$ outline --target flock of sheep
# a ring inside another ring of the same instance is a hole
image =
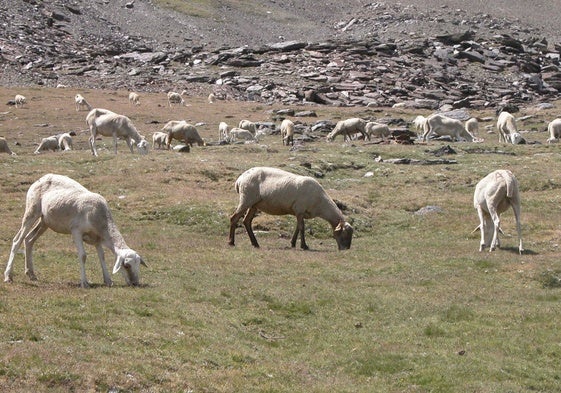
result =
[[[85,269],[86,255],[83,242],[96,246],[106,286],[113,284],[106,267],[103,246],[112,251],[116,257],[113,273],[122,272],[128,285],[140,284],[140,265],[146,265],[138,253],[128,247],[112,218],[108,204],[102,196],[92,192],[68,177],[54,174],[47,174],[31,185],[27,193],[25,211],[20,229],[14,238],[4,278],[5,282],[11,282],[14,257],[23,242],[25,247],[25,272],[31,280],[36,280],[32,259],[32,252],[35,241],[49,228],[58,233],[71,234],[77,248],[81,272],[80,286],[88,287]],[[234,246],[237,223],[243,216],[243,224],[253,246],[260,247],[252,228],[252,221],[258,211],[273,215],[295,215],[296,227],[290,245],[295,248],[299,236],[301,249],[308,249],[305,239],[305,219],[320,217],[331,225],[339,250],[351,248],[353,229],[337,206],[317,180],[278,169],[266,167],[254,167],[241,174],[235,182],[235,189],[239,196],[239,204],[230,218],[229,244]],[[490,252],[499,247],[500,214],[513,207],[519,240],[519,253],[523,252],[520,223],[520,200],[518,182],[509,170],[497,170],[484,177],[475,187],[474,204],[481,222],[477,228],[481,231],[480,252],[488,247]],[[147,153],[148,142],[137,130],[129,118],[106,109],[94,108],[78,93],[75,97],[76,111],[87,110],[86,122],[90,131],[89,144],[93,155],[98,155],[95,143],[97,135],[113,136],[114,152],[117,153],[117,139],[124,139],[132,154],[134,145],[142,152]],[[427,117],[419,116],[412,122],[422,133],[419,137],[426,142],[431,135],[450,137],[454,140],[477,141],[478,121],[473,118],[464,123],[435,113]],[[345,140],[361,136],[366,140],[373,137],[386,138],[391,134],[387,125],[356,118],[351,118],[338,122],[325,139],[332,141],[340,134]],[[161,131],[153,134],[153,148],[169,148],[173,138],[182,141],[188,146],[205,144],[194,126],[182,120],[167,122]],[[256,124],[243,119],[237,127],[230,129],[223,121],[219,126],[219,140],[255,139]],[[517,143],[520,137],[514,117],[505,111],[499,115],[497,126],[500,142]],[[42,140],[36,152],[59,149],[68,150],[72,148],[72,133],[62,133]],[[295,124],[286,118],[281,124],[280,129],[283,145],[294,144]],[[561,119],[556,119],[548,125],[550,143],[557,142],[561,134]],[[169,92],[167,105],[184,104],[183,94]],[[16,107],[22,107],[27,102],[24,96],[18,94],[15,98]],[[140,105],[138,93],[129,93],[130,104]],[[5,139],[0,139],[0,147],[8,148]],[[215,102],[212,94],[208,102]]]

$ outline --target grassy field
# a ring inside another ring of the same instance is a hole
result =
[[[546,123],[559,115],[560,110],[534,111],[531,107],[516,116],[532,115],[519,125],[528,141],[541,143],[515,146],[498,145],[496,134],[487,134],[480,124],[481,144],[452,143],[458,154],[445,157],[457,162],[443,165],[400,165],[376,161],[375,157],[432,160],[430,152],[444,145],[440,141],[409,146],[317,141],[290,152],[277,135],[264,138],[260,144],[194,147],[188,155],[155,149],[145,156],[131,155],[121,140],[118,155],[112,155],[109,137],[97,142],[101,157],[95,158],[89,153],[84,112],[74,111],[73,95],[78,91],[67,89],[20,89],[29,101],[24,110],[5,106],[0,112],[0,134],[8,139],[18,156],[0,155],[2,172],[1,195],[0,258],[6,263],[12,239],[20,227],[28,186],[49,171],[69,176],[108,199],[116,221],[129,246],[141,254],[150,267],[142,270],[140,288],[126,287],[122,278],[115,276],[113,288],[104,287],[95,249],[88,247],[88,276],[93,288],[79,289],[79,265],[71,237],[48,232],[35,244],[35,267],[39,280],[31,283],[23,273],[23,254],[16,255],[13,284],[0,284],[0,390],[9,392],[520,392],[561,390],[561,340],[559,334],[561,290],[560,229],[561,204],[560,145],[546,145]],[[261,249],[253,249],[242,227],[238,230],[236,247],[227,246],[229,218],[238,201],[232,184],[242,171],[259,164],[279,167],[301,174],[322,174],[319,180],[332,197],[346,206],[344,212],[356,230],[351,250],[338,252],[327,222],[318,219],[307,222],[309,252],[289,248],[295,218],[260,215],[254,220]],[[168,120],[185,119],[197,124],[204,139],[217,141],[219,121],[235,124],[242,118],[268,122],[272,107],[254,103],[220,102],[208,105],[204,97],[189,97],[187,108],[167,108],[165,94],[142,95],[140,108],[128,106],[126,91],[79,91],[93,104],[128,115],[148,138]],[[472,200],[475,183],[492,170],[510,168],[520,181],[525,255],[519,256],[512,211],[502,214],[503,248],[492,253],[478,253],[479,233],[470,233],[479,224]],[[335,120],[356,115],[413,119],[418,113],[389,109],[316,107],[318,118]],[[74,152],[32,154],[41,137],[76,130]],[[441,207],[441,213],[417,215],[416,210],[429,205]],[[7,102],[17,90],[0,88],[0,101]]]

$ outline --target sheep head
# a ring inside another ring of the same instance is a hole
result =
[[[115,265],[113,269],[113,274],[118,273],[116,272],[121,271],[128,285],[138,286],[140,282],[140,265],[147,266],[143,260],[134,250],[130,249],[121,249],[116,252],[117,256]]]
[[[340,250],[345,250],[350,249],[352,240],[353,230],[352,226],[348,222],[341,221],[335,228],[333,232],[333,236],[337,242],[338,248]]]

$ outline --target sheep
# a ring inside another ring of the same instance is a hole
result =
[[[240,175],[235,183],[235,189],[239,196],[239,204],[230,218],[230,227],[229,242],[230,246],[235,246],[235,232],[239,219],[244,216],[243,223],[253,246],[260,247],[252,230],[252,221],[258,211],[273,215],[294,215],[297,220],[296,229],[291,240],[291,246],[295,247],[299,233],[300,235],[300,247],[305,250],[309,249],[305,241],[305,230],[304,219],[319,217],[329,222],[333,229],[333,235],[336,240],[339,250],[349,249],[351,245],[353,230],[352,226],[346,221],[341,211],[319,183],[314,178],[294,174],[280,169],[267,167],[253,167]]]
[[[253,141],[257,142],[258,140],[256,136],[255,136],[249,131],[245,129],[234,127],[229,132],[229,138],[228,136],[229,141],[234,142],[238,140],[238,139],[242,139],[248,141]]]
[[[334,141],[335,137],[341,134],[344,136],[344,140],[351,140],[351,135],[355,133],[361,133],[365,140],[368,137],[365,131],[366,123],[368,123],[364,120],[359,118],[352,118],[348,119],[339,121],[331,132],[327,135],[326,140],[329,142]]]
[[[219,131],[219,141],[226,140],[228,140],[229,131],[229,127],[227,123],[223,122],[220,122],[219,125],[218,129]]]
[[[22,109],[25,103],[26,105],[26,97],[22,95],[16,93],[14,101],[16,109],[17,108],[22,107]]]
[[[129,101],[130,104],[133,105],[139,106],[140,104],[140,98],[139,94],[134,92],[130,92],[128,97]]]
[[[98,156],[97,150],[95,144],[96,137],[98,134],[104,136],[113,136],[114,144],[114,151],[117,155],[117,138],[124,138],[132,154],[133,152],[133,146],[131,142],[133,139],[136,144],[139,144],[145,138],[139,134],[132,122],[128,117],[114,113],[108,110],[99,108],[93,108],[88,114],[86,118],[86,122],[89,127],[91,134],[89,142],[93,156]]]
[[[64,151],[67,151],[72,150],[73,145],[73,141],[72,137],[77,135],[74,131],[70,131],[72,132],[64,133],[57,135],[59,148]]]
[[[161,150],[162,146],[165,146],[166,144],[167,133],[158,131],[153,133],[152,138],[153,143],[151,148],[155,149],[157,144],[157,148]]]
[[[3,137],[0,137],[0,153],[7,153],[14,156],[16,155],[9,147],[7,140]]]
[[[59,142],[57,137],[55,136],[48,136],[50,137],[42,138],[42,139],[39,145],[35,151],[34,154],[38,154],[44,151],[55,151],[59,149]]]
[[[208,96],[208,102],[209,104],[213,104],[215,101],[215,97],[214,93],[211,92]]]
[[[373,136],[378,137],[384,139],[389,136],[391,132],[389,128],[386,124],[384,124],[373,122],[367,122],[366,126],[365,127],[365,131],[368,136],[368,139],[372,139]]]
[[[75,97],[75,107],[76,111],[79,111],[83,109],[90,111],[92,108],[91,106],[81,94],[76,94]]]
[[[561,136],[561,118],[559,118],[552,120],[548,125],[548,131],[550,136],[547,142],[551,144],[551,143],[555,143],[559,141],[559,139]]]
[[[424,125],[427,119],[427,118],[421,115],[418,115],[413,121],[413,123],[415,130],[420,131],[424,130]]]
[[[78,251],[78,256],[81,272],[80,287],[85,288],[89,287],[85,271],[86,253],[84,247],[84,242],[95,245],[100,262],[105,285],[111,286],[112,282],[105,263],[103,245],[112,251],[116,257],[116,262],[113,269],[113,275],[121,270],[128,285],[139,285],[139,277],[140,265],[146,265],[142,258],[133,250],[129,248],[114,222],[107,202],[101,195],[91,192],[79,183],[68,177],[55,174],[47,174],[32,184],[27,192],[25,212],[22,221],[22,226],[14,238],[4,277],[5,282],[13,282],[12,272],[14,258],[23,241],[25,246],[25,273],[33,281],[37,280],[33,267],[32,256],[33,246],[36,240],[49,228],[58,233],[65,234],[71,234]]]
[[[280,129],[282,140],[283,145],[287,145],[288,146],[289,144],[294,145],[294,135],[295,127],[294,123],[290,120],[288,119],[284,119],[281,124]]]
[[[480,180],[476,186],[474,194],[474,206],[478,213],[480,224],[474,231],[478,229],[481,231],[481,238],[479,251],[483,251],[485,247],[489,246],[489,251],[493,251],[496,247],[500,247],[499,235],[500,227],[500,214],[505,211],[511,206],[514,213],[519,241],[519,251],[520,255],[524,251],[522,243],[520,221],[520,202],[519,189],[517,180],[510,170],[496,170]]]
[[[205,142],[203,138],[201,138],[196,128],[192,125],[183,120],[179,121],[170,121],[162,128],[162,132],[166,132],[167,134],[166,142],[167,146],[167,149],[170,149],[171,142],[173,139],[182,140],[186,145],[190,145],[192,147],[193,143],[196,143],[200,146],[204,146]]]
[[[239,122],[238,128],[244,129],[250,132],[254,135],[256,134],[256,132],[257,128],[255,123],[249,120],[244,119]]]
[[[514,116],[507,112],[503,111],[499,115],[497,123],[497,127],[499,135],[499,142],[510,143],[514,140],[511,138],[511,134],[518,133],[516,123]]]
[[[186,92],[185,90],[181,92],[183,93],[169,92],[168,91],[167,96],[169,107],[172,107],[172,104],[178,104],[182,107],[185,103],[185,102],[182,96],[187,93]]]
[[[449,135],[453,140],[458,141],[464,139],[469,142],[474,142],[474,137],[459,120],[449,118],[440,114],[433,114],[427,118],[423,126],[424,130],[421,141],[426,142],[430,134],[435,134],[441,136]]]

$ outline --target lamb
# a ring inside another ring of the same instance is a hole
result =
[[[75,97],[75,105],[76,111],[79,111],[83,109],[90,111],[92,108],[91,106],[81,94],[76,94]]]
[[[458,141],[464,139],[469,142],[474,142],[474,137],[459,120],[449,118],[440,114],[433,114],[427,118],[424,124],[424,132],[422,136],[423,143],[427,141],[429,135],[434,134],[441,136],[450,136],[453,140]]]
[[[182,106],[186,103],[185,102],[182,96],[187,93],[186,92],[185,90],[181,92],[183,93],[169,92],[168,91],[167,95],[169,107],[172,107],[172,104],[177,104],[181,106]]]
[[[414,128],[418,131],[420,131],[424,130],[424,125],[427,119],[427,118],[421,115],[418,115],[413,121]]]
[[[59,149],[59,142],[57,137],[55,136],[48,136],[50,137],[42,138],[42,139],[39,145],[35,151],[34,154],[38,154],[44,151],[55,151]]]
[[[284,119],[281,124],[280,129],[283,145],[287,145],[288,146],[289,144],[294,145],[294,135],[295,127],[294,123],[290,120],[288,119]]]
[[[228,140],[229,131],[229,127],[227,123],[223,122],[220,122],[219,125],[218,129],[219,131],[219,141],[226,140]]]
[[[99,108],[93,108],[88,114],[86,118],[86,123],[88,124],[91,134],[89,142],[93,156],[98,156],[97,150],[95,145],[95,141],[98,134],[104,136],[113,136],[115,154],[117,154],[117,138],[124,138],[132,154],[133,152],[133,147],[131,141],[134,141],[137,145],[145,138],[139,134],[132,122],[128,117],[114,113],[108,110]]]
[[[474,136],[478,134],[479,126],[478,119],[476,118],[469,118],[465,123],[464,127],[467,132]]]
[[[298,236],[300,233],[300,247],[306,251],[308,247],[305,241],[305,230],[304,219],[319,217],[329,222],[333,229],[333,235],[340,250],[350,249],[351,245],[353,230],[352,226],[346,221],[341,211],[319,183],[314,178],[298,175],[275,168],[265,167],[254,167],[241,174],[235,182],[235,188],[239,195],[239,203],[235,211],[230,218],[230,227],[229,242],[230,246],[235,246],[235,232],[238,221],[244,216],[243,223],[253,246],[260,247],[252,230],[252,221],[258,211],[273,215],[296,215],[297,222],[296,229],[291,240],[291,246],[295,248]]]
[[[57,135],[59,148],[64,151],[67,151],[72,150],[73,145],[73,141],[72,137],[77,135],[74,131],[70,131],[72,132],[64,133]]]
[[[249,120],[244,119],[239,122],[238,128],[244,129],[252,133],[252,135],[255,135],[256,133],[257,128],[255,123]]]
[[[329,142],[334,141],[335,137],[342,134],[344,136],[344,140],[351,140],[351,136],[355,133],[360,133],[366,140],[368,137],[365,130],[367,121],[359,118],[351,118],[345,120],[339,121],[331,132],[327,135],[326,140]]]
[[[524,251],[522,243],[520,221],[520,202],[519,189],[517,180],[510,170],[496,170],[480,180],[476,186],[474,194],[474,206],[478,213],[480,224],[476,229],[480,229],[481,233],[481,239],[479,251],[483,251],[485,247],[489,246],[489,251],[492,251],[501,246],[498,235],[501,230],[500,225],[500,214],[505,211],[511,206],[514,213],[519,241],[519,251],[520,255]]]
[[[556,143],[558,142],[560,137],[561,137],[561,118],[559,118],[552,120],[548,125],[548,131],[550,136],[547,142],[551,144],[552,143]]]
[[[91,192],[74,180],[65,176],[54,174],[47,174],[32,184],[27,192],[25,212],[22,221],[22,226],[14,238],[4,277],[4,282],[12,282],[13,260],[23,241],[25,246],[25,273],[32,280],[36,280],[32,259],[33,244],[49,228],[58,233],[71,234],[78,251],[78,256],[81,272],[80,287],[85,288],[89,287],[85,271],[86,253],[84,247],[84,242],[95,245],[101,265],[105,285],[112,286],[112,281],[106,267],[103,245],[116,255],[116,262],[113,269],[113,275],[121,270],[128,285],[139,285],[139,277],[140,265],[146,265],[141,257],[133,250],[129,248],[114,222],[107,202],[101,195]]]
[[[214,93],[211,92],[208,97],[208,102],[209,104],[213,104],[215,101],[215,97]]]
[[[16,108],[23,107],[26,102],[26,97],[22,95],[16,93],[14,101],[15,105]]]
[[[0,153],[7,153],[14,156],[16,155],[9,147],[7,140],[3,137],[0,137]]]
[[[390,135],[391,132],[389,128],[386,124],[384,124],[373,122],[367,122],[366,126],[365,127],[365,131],[368,135],[368,139],[371,139],[373,136],[376,137],[382,138],[383,140]]]
[[[134,92],[130,92],[128,97],[129,101],[130,104],[133,105],[139,106],[140,104],[140,98],[139,94]]]
[[[204,146],[205,142],[203,138],[201,138],[196,128],[192,125],[183,120],[179,121],[170,121],[162,128],[162,132],[167,132],[167,141],[166,139],[167,148],[170,149],[172,139],[183,140],[186,145],[190,145],[192,147],[193,143],[196,143],[200,146]]]
[[[157,131],[159,132],[154,132],[152,136],[152,142],[153,140],[152,148],[155,149],[157,144],[158,149],[162,149],[162,146],[166,146],[166,143],[167,133]]]
[[[228,139],[232,142],[234,142],[240,139],[248,141],[253,141],[257,142],[258,140],[256,136],[254,135],[249,131],[245,129],[234,127],[229,131],[229,135]]]
[[[497,127],[499,135],[499,142],[508,143],[512,142],[514,140],[511,134],[518,134],[516,123],[514,116],[507,112],[503,111],[499,115],[497,123]]]

